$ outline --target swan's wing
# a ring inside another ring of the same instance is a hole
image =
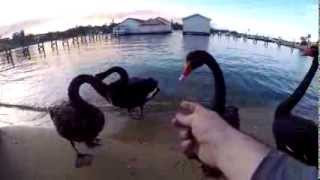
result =
[[[129,79],[129,85],[140,85],[140,83],[142,83],[147,79],[137,77],[133,77]]]
[[[141,98],[147,98],[147,97],[149,94],[150,93],[157,90],[157,81],[150,78],[146,79],[138,78],[132,78],[131,82],[129,83],[128,88],[127,87],[129,93],[133,95],[131,96],[138,96]]]

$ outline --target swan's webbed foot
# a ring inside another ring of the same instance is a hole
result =
[[[93,159],[93,155],[88,154],[78,153],[77,156],[75,163],[75,167],[77,168],[81,168],[86,166],[90,166],[92,163]]]
[[[135,112],[131,109],[128,109],[128,112],[131,118],[137,120],[143,119],[144,118],[143,111],[143,106],[140,107],[140,112],[134,113]]]
[[[93,159],[93,155],[82,153],[78,150],[74,142],[72,141],[70,141],[71,146],[72,146],[75,151],[77,155],[75,163],[75,167],[78,168],[84,167],[86,166],[90,166],[92,163]]]

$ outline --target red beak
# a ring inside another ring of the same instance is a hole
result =
[[[184,68],[183,72],[179,78],[180,81],[185,79],[189,76],[192,71],[191,65],[188,63],[187,62],[184,66]]]

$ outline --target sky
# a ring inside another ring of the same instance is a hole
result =
[[[132,0],[49,0],[2,0],[0,8],[0,36],[4,37],[9,36],[14,32],[24,29],[28,33],[44,33],[50,31],[64,30],[79,25],[100,25],[109,23],[114,19],[117,23],[128,17],[132,17],[145,19],[160,16],[164,17],[168,19],[180,22],[182,18],[195,13],[199,13],[212,19],[211,23],[212,27],[234,30],[241,32],[248,32],[252,34],[266,35],[274,37],[281,37],[285,39],[298,41],[301,36],[305,36],[310,33],[313,41],[318,40],[319,10],[317,0],[216,0]]]

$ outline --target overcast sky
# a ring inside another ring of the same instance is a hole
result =
[[[27,33],[43,33],[49,31],[63,30],[78,25],[101,25],[110,22],[113,17],[116,21],[120,21],[127,17],[149,18],[150,17],[162,16],[170,20],[172,19],[177,20],[194,13],[199,13],[212,18],[212,26],[218,28],[224,28],[246,32],[250,28],[250,33],[274,36],[276,37],[280,36],[289,40],[298,40],[300,36],[304,35],[311,34],[314,40],[318,40],[318,4],[317,0],[269,0],[267,1],[257,0],[160,0],[68,0],[2,0],[0,8],[0,33],[4,36],[9,35],[13,32],[25,29]]]

